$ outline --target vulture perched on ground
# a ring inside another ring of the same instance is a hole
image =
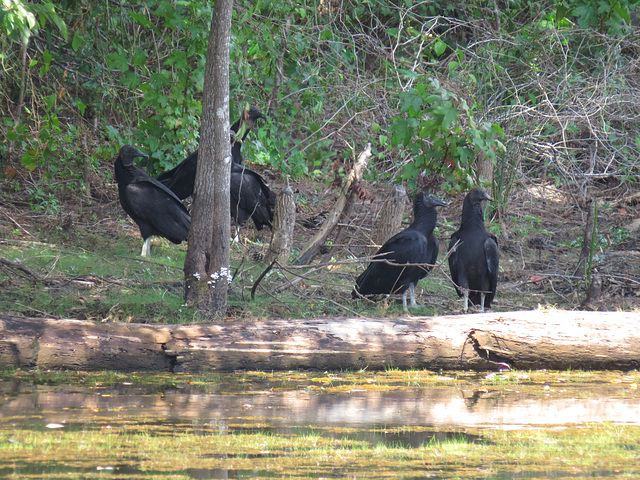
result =
[[[275,206],[276,194],[270,190],[263,178],[256,172],[242,165],[243,161],[241,150],[243,141],[239,139],[232,143],[232,158],[230,188],[231,217],[238,226],[244,224],[248,219],[252,219],[257,230],[261,230],[265,226],[272,227]]]
[[[157,179],[171,190],[182,200],[193,194],[198,157],[198,150],[196,150],[174,168],[159,175]],[[266,118],[256,107],[252,106],[249,110],[244,110],[240,119],[231,126],[231,138],[232,148],[235,143],[240,142],[245,139],[251,129],[258,119],[262,118]],[[242,162],[242,157],[240,154],[237,158]],[[237,135],[242,135],[242,138],[236,138]],[[243,128],[244,133],[240,132]]]
[[[239,163],[232,161],[231,169],[230,192],[230,198],[231,218],[235,221],[236,225],[243,225],[248,219],[252,219],[257,230],[261,230],[265,225],[272,229],[272,223],[274,214],[275,200],[275,194],[269,188],[259,174],[243,166]]]
[[[141,256],[150,256],[150,236],[161,236],[177,244],[187,240],[190,226],[190,215],[180,200],[172,191],[137,167],[133,165],[135,157],[149,157],[137,148],[126,144],[121,148],[114,165],[120,203],[125,211],[139,227],[141,235],[144,241]]]
[[[485,229],[483,211],[483,202],[492,200],[482,188],[477,187],[470,190],[464,200],[460,228],[452,235],[449,247],[449,256],[448,260],[452,279],[459,297],[464,297],[464,311],[468,310],[469,302],[480,307],[481,312],[490,307],[496,291],[499,261],[498,254],[498,246],[496,237]]]
[[[403,309],[407,312],[407,289],[410,293],[411,307],[416,307],[415,294],[415,286],[419,280],[427,276],[436,261],[438,253],[438,242],[433,232],[436,225],[437,215],[436,206],[447,206],[443,201],[431,194],[424,192],[416,195],[414,202],[414,216],[413,223],[406,229],[390,238],[373,257],[379,261],[371,262],[367,268],[356,280],[356,285],[352,295],[354,299],[363,296],[382,294],[403,294]],[[421,264],[408,266],[404,264]]]

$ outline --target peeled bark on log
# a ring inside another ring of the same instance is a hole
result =
[[[407,203],[407,196],[405,188],[401,185],[395,185],[390,192],[381,209],[372,238],[375,246],[368,248],[371,255],[375,254],[380,247],[389,239],[400,231],[405,207]]]
[[[361,319],[353,318],[220,322],[212,324],[181,325],[147,325],[0,316],[0,368],[141,371],[199,372],[204,371],[316,369],[320,370],[367,369],[378,370],[392,367],[402,369],[484,370],[508,367],[522,369],[631,369],[640,367],[640,335],[637,328],[638,314],[629,312],[586,312],[547,310],[543,311],[506,312],[432,317],[413,317]]]
[[[278,195],[276,199],[272,237],[266,257],[266,262],[271,262],[275,260],[283,266],[288,262],[293,242],[293,237],[296,215],[296,205],[293,190],[287,185]]]

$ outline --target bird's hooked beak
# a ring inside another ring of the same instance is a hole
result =
[[[434,200],[435,206],[446,207],[450,205],[437,197],[433,196]]]
[[[149,155],[141,151],[136,147],[132,147],[133,149],[133,158],[140,157],[145,158],[149,158]]]
[[[431,205],[435,207],[447,207],[448,203],[445,202],[439,198],[432,194],[427,194],[426,191],[423,198],[423,202],[427,205]]]

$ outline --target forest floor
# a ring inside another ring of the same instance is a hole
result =
[[[142,241],[137,228],[120,207],[109,163],[93,175],[90,188],[81,192],[74,183],[59,188],[55,197],[42,194],[26,175],[0,181],[0,312],[5,314],[118,321],[165,323],[188,323],[200,320],[197,311],[183,305],[182,291],[185,244],[177,246],[156,237],[152,242],[152,257],[145,259],[139,257]],[[498,238],[500,249],[500,277],[493,311],[508,311],[550,307],[569,309],[585,308],[585,269],[578,266],[588,211],[588,198],[597,201],[598,212],[592,264],[594,275],[601,283],[601,294],[586,308],[601,310],[640,310],[640,193],[638,187],[612,179],[580,188],[573,183],[539,179],[520,180],[513,186],[507,204],[487,221],[487,226]],[[228,319],[301,318],[328,316],[395,316],[404,314],[398,297],[376,302],[350,298],[355,278],[366,266],[365,257],[373,252],[369,235],[391,185],[364,180],[365,200],[358,200],[347,223],[341,224],[331,238],[331,245],[309,265],[274,268],[260,282],[256,282],[267,266],[263,260],[270,238],[270,231],[256,232],[251,224],[240,230],[240,241],[232,243],[232,269],[235,277],[229,295]],[[434,191],[450,205],[440,210],[436,235],[440,240],[440,265],[416,288],[419,307],[410,313],[422,315],[460,314],[462,306],[449,279],[445,256],[450,234],[458,228],[464,192],[453,197]],[[315,233],[340,191],[330,184],[296,179],[288,181],[296,194],[297,214],[293,257]],[[259,169],[276,192],[287,182],[269,170]],[[411,206],[407,198],[403,227],[410,222]]]

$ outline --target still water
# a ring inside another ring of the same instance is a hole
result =
[[[242,372],[208,378],[183,375],[93,375],[20,374],[6,375],[0,382],[0,478],[474,478],[640,478],[640,397],[638,372],[531,372],[438,374],[431,372],[286,373],[274,374]],[[605,459],[584,460],[572,457],[596,436],[608,437],[586,451]]]

